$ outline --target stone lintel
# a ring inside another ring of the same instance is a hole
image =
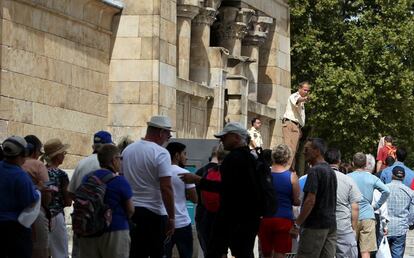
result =
[[[179,91],[198,97],[203,98],[207,100],[214,98],[214,89],[198,83],[196,82],[186,80],[179,78],[177,78],[177,91]]]
[[[254,113],[268,118],[271,120],[276,119],[277,115],[277,109],[273,107],[270,107],[264,104],[256,102],[257,101],[248,100],[248,112]]]

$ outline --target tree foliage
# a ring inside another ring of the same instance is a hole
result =
[[[380,135],[391,135],[395,137],[399,146],[404,145],[411,154],[414,146],[414,28],[414,0],[291,0],[292,80],[292,86],[304,80],[309,80],[312,84],[311,102],[307,103],[307,123],[311,128],[311,135],[327,139],[330,144],[339,147],[348,159],[357,150],[376,154],[376,148]]]

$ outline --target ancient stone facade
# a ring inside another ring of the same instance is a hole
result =
[[[0,108],[0,140],[11,134],[21,135],[32,134],[38,135],[43,141],[53,137],[58,137],[72,145],[64,167],[71,168],[81,157],[90,154],[93,133],[101,129],[112,131],[116,140],[125,135],[129,135],[136,139],[145,135],[146,122],[152,115],[163,114],[171,117],[176,129],[176,138],[209,138],[229,121],[239,121],[249,127],[249,120],[256,115],[263,120],[262,132],[266,148],[281,141],[281,121],[286,101],[290,93],[290,58],[289,11],[287,0],[117,0],[0,0],[1,57]]]

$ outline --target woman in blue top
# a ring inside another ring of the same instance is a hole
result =
[[[94,171],[94,175],[101,179],[112,172],[115,177],[108,182],[105,194],[104,201],[112,210],[112,220],[106,233],[97,237],[89,237],[79,238],[80,254],[80,258],[128,258],[130,250],[130,241],[128,219],[134,214],[134,207],[132,201],[132,191],[130,186],[124,177],[117,174],[120,170],[122,157],[119,150],[116,146],[109,144],[104,144],[98,152],[98,160],[102,169]]]
[[[260,225],[259,234],[259,239],[261,244],[262,252],[264,257],[273,257],[280,258],[285,257],[285,254],[291,251],[292,245],[292,239],[289,232],[293,224],[293,216],[292,205],[300,205],[300,189],[297,175],[288,170],[291,157],[291,152],[288,146],[284,144],[281,144],[273,149],[272,156],[273,163],[272,166],[272,171],[273,183],[278,199],[278,209],[274,216],[263,218]]]

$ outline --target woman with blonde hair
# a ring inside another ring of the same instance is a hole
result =
[[[50,253],[53,258],[68,258],[68,240],[66,227],[65,223],[64,208],[71,205],[71,199],[69,195],[68,188],[69,179],[67,173],[58,168],[64,161],[67,149],[71,146],[68,144],[64,144],[58,139],[50,139],[44,145],[44,153],[41,159],[45,161],[48,172],[50,182],[55,190],[52,194],[52,199],[48,207],[50,219],[49,228]]]
[[[292,205],[296,206],[300,205],[300,189],[297,175],[289,170],[289,161],[291,158],[292,153],[289,147],[283,143],[273,149],[272,156],[272,171],[273,183],[278,199],[278,211],[272,216],[263,218],[260,225],[259,234],[259,240],[261,244],[262,252],[264,257],[271,257],[280,258],[285,257],[287,253],[291,252],[292,246],[292,238],[289,232],[293,224],[293,212]]]

